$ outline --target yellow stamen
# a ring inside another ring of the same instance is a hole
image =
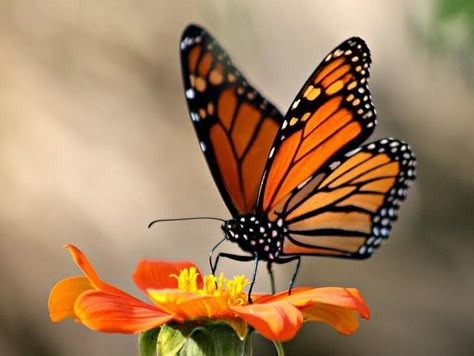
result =
[[[173,274],[171,277],[176,278],[178,282],[178,288],[181,290],[194,293],[201,295],[205,295],[217,297],[226,297],[229,305],[240,305],[247,304],[248,300],[247,294],[244,290],[246,286],[251,282],[242,275],[235,276],[229,280],[225,278],[223,272],[217,277],[213,275],[207,275],[203,276],[203,286],[200,290],[197,286],[197,278],[199,274],[194,266],[190,268],[182,270],[178,276]]]
[[[199,273],[197,273],[197,269],[195,267],[191,267],[186,269],[181,270],[179,276],[172,274],[171,277],[176,278],[178,282],[178,287],[180,290],[192,292],[196,292],[198,291],[197,282],[197,278],[199,275]]]

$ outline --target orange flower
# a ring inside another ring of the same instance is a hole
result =
[[[245,288],[249,282],[244,276],[237,276],[230,280],[225,279],[223,275],[216,277],[212,275],[202,276],[197,266],[188,261],[172,262],[145,260],[139,262],[133,277],[136,284],[151,300],[153,304],[146,303],[101,280],[90,263],[78,248],[66,244],[75,262],[84,273],[86,277],[69,277],[57,283],[51,291],[49,299],[49,309],[51,320],[55,323],[70,317],[92,329],[103,332],[128,333],[138,333],[159,327],[169,322],[182,323],[192,321],[199,323],[222,321],[230,325],[242,339],[246,336],[249,325],[269,340],[286,341],[292,339],[305,321],[320,321],[332,325],[340,334],[350,334],[358,329],[358,314],[363,318],[369,319],[369,310],[357,289],[332,287],[320,288],[294,288],[289,296],[287,291],[272,295],[252,295],[253,304],[249,303]]]

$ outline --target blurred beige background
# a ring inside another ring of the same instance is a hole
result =
[[[435,18],[437,1],[303,1],[294,3],[283,1],[144,1],[0,0],[0,193],[2,204],[0,212],[0,262],[1,280],[0,355],[136,355],[136,336],[98,334],[70,321],[52,325],[46,308],[49,290],[60,278],[79,273],[62,245],[73,242],[89,256],[103,278],[139,296],[129,277],[140,258],[192,259],[207,269],[207,253],[222,234],[216,222],[187,222],[163,224],[148,231],[147,223],[156,218],[204,215],[228,217],[197,144],[183,97],[179,67],[178,44],[182,29],[191,21],[202,25],[214,34],[253,84],[284,112],[299,88],[327,52],[349,36],[358,35],[367,40],[373,56],[371,87],[380,122],[373,139],[388,135],[404,139],[412,145],[418,157],[418,177],[388,243],[370,259],[363,262],[304,257],[298,285],[329,285],[357,287],[363,292],[372,311],[372,320],[362,322],[358,333],[344,338],[322,324],[305,325],[298,337],[285,346],[288,355],[469,355],[474,352],[473,271],[474,152],[473,37],[463,29],[463,19],[438,24]],[[227,262],[220,266],[229,274],[250,271],[251,265]],[[284,288],[294,266],[276,268],[280,288]],[[270,355],[274,352],[270,343],[257,339],[255,355]],[[258,290],[269,288],[264,268],[260,270]]]

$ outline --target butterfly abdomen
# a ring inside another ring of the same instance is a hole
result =
[[[242,250],[255,254],[256,253],[261,260],[270,261],[279,257],[283,244],[284,235],[286,231],[282,218],[275,221],[269,221],[266,217],[253,214],[249,214],[227,221],[222,227],[228,239],[232,242],[237,243]]]

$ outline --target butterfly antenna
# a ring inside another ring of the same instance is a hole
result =
[[[214,217],[186,217],[184,218],[180,218],[162,219],[158,219],[153,221],[149,223],[148,228],[151,228],[153,224],[164,222],[184,221],[195,220],[214,220],[222,222],[226,222],[224,221],[226,220]]]

